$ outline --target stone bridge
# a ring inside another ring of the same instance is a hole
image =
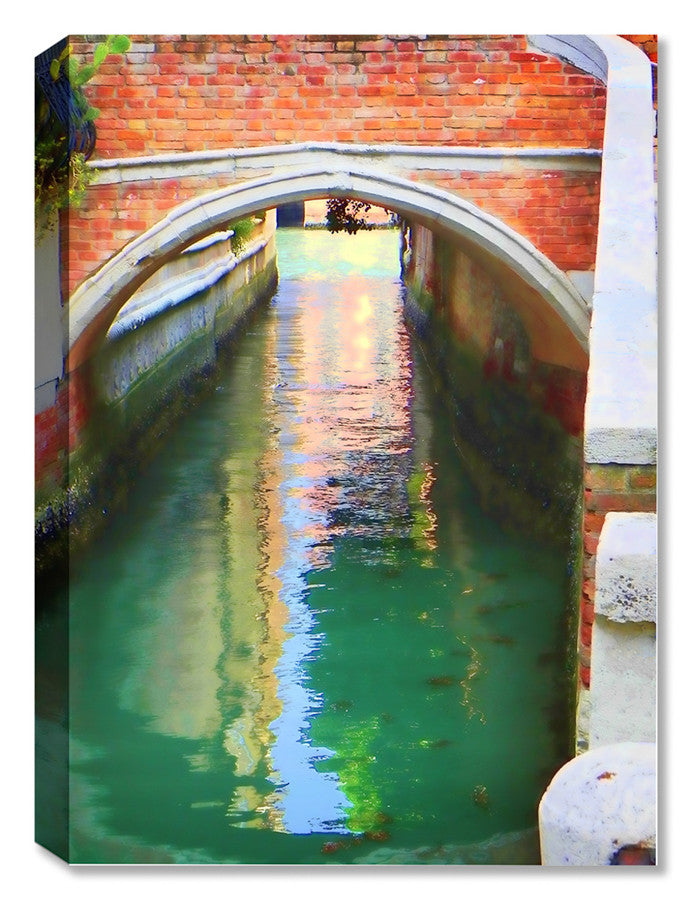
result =
[[[547,321],[557,361],[564,346],[588,377],[584,424],[584,529],[579,676],[585,697],[590,683],[598,543],[607,513],[623,513],[636,545],[643,521],[637,516],[655,511],[656,455],[656,258],[654,128],[651,63],[633,42],[617,37],[528,35],[433,37],[405,36],[135,36],[126,57],[106,61],[86,91],[100,111],[93,181],[83,206],[71,209],[59,225],[63,344],[50,371],[37,380],[37,466],[51,465],[58,450],[49,438],[61,415],[70,418],[72,442],[88,410],[79,377],[124,303],[163,265],[206,236],[224,229],[230,220],[296,200],[332,196],[357,197],[385,207],[463,247],[501,280],[507,275],[537,321]],[[94,43],[73,39],[73,53],[86,58]],[[603,690],[613,690],[607,673]],[[649,729],[652,712],[643,714]]]

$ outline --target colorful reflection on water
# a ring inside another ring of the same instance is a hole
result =
[[[73,566],[69,603],[71,854],[74,862],[391,863],[536,862],[535,814],[539,797],[565,754],[563,609],[566,601],[565,561],[547,549],[509,535],[481,513],[449,433],[448,418],[404,323],[395,231],[339,236],[287,229],[278,235],[281,284],[276,298],[237,344],[212,396],[178,425],[164,452],[140,479],[127,506],[87,557]],[[60,625],[60,605],[46,615],[37,645]]]

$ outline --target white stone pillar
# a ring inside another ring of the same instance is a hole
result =
[[[628,742],[590,750],[572,760],[560,769],[551,782],[539,805],[539,827],[542,866],[601,866],[627,864],[651,864],[648,859],[655,859],[656,825],[656,749],[653,743]]]
[[[656,741],[656,610],[657,604],[656,515],[651,513],[609,513],[606,517],[597,549],[596,572],[595,615],[592,636],[591,667],[591,709],[589,731],[589,748],[627,741]]]

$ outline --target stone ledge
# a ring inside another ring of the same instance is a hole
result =
[[[608,513],[599,539],[596,570],[595,612],[615,622],[656,622],[657,590],[656,586],[657,568],[657,515],[650,513]]]
[[[247,148],[164,153],[147,156],[89,160],[88,167],[95,172],[95,184],[125,183],[145,180],[218,175],[250,177],[257,174],[257,168],[267,168],[272,171],[309,167],[317,164],[342,165],[344,159],[379,164],[397,174],[414,170],[448,169],[461,171],[504,172],[508,166],[536,170],[599,171],[601,167],[601,151],[595,148],[529,147],[499,146],[495,147],[415,146],[400,144],[349,144],[337,142],[303,142]]]
[[[209,288],[247,259],[258,253],[267,245],[268,241],[264,238],[251,242],[238,257],[233,254],[183,275],[175,276],[159,284],[154,288],[134,295],[118,314],[106,335],[106,340],[110,342],[117,340],[172,308],[196,297]],[[204,242],[199,242],[196,249],[202,249]]]
[[[589,746],[593,748],[623,741],[655,741],[657,730],[657,706],[656,667],[657,663],[656,626],[651,622],[616,622],[597,614],[595,619],[592,639],[590,691],[592,704],[590,721]]]

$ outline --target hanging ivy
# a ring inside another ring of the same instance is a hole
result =
[[[255,223],[252,218],[244,218],[233,221],[228,225],[229,229],[232,233],[231,240],[231,248],[236,255],[240,254],[245,247],[251,236],[255,227]]]
[[[35,72],[35,235],[38,242],[55,222],[59,211],[70,206],[78,206],[84,198],[88,185],[93,177],[93,172],[86,164],[95,147],[96,135],[95,123],[100,111],[89,103],[82,89],[96,73],[107,57],[124,53],[130,48],[130,39],[124,35],[111,35],[95,46],[92,61],[80,64],[66,41],[36,58]]]

